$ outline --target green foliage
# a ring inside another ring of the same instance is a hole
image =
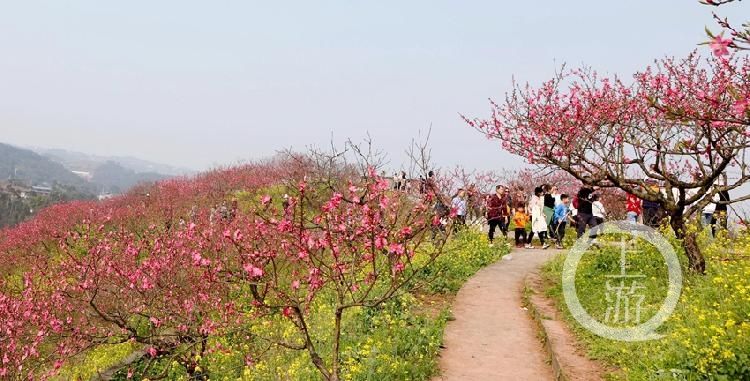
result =
[[[46,195],[41,195],[31,194],[24,198],[20,197],[19,192],[10,187],[0,188],[0,227],[13,226],[30,218],[44,208],[57,203],[78,200],[94,199],[93,195],[69,186],[55,186],[50,194]]]
[[[498,260],[503,255],[510,251],[510,246],[505,240],[497,239],[494,247],[490,247],[487,240],[484,236],[471,229],[466,229],[458,232],[454,238],[445,245],[443,253],[438,257],[432,265],[427,267],[419,280],[425,283],[426,291],[434,293],[447,292],[456,292],[465,281],[479,269]]]
[[[610,379],[639,380],[731,380],[750,379],[750,258],[750,234],[743,234],[730,241],[725,235],[718,239],[710,241],[702,231],[700,241],[708,261],[708,274],[701,276],[686,271],[680,245],[670,237],[683,262],[684,278],[682,296],[675,312],[659,330],[665,336],[655,341],[633,343],[614,341],[595,336],[581,327],[568,313],[561,291],[561,276],[564,256],[559,256],[544,267],[544,276],[549,283],[548,294],[556,300],[576,334],[586,345],[589,356],[621,370],[610,375]],[[616,252],[605,248],[584,255],[576,276],[577,293],[583,306],[596,319],[602,322],[607,303],[604,297],[603,276],[619,270]],[[641,241],[637,255],[628,256],[629,265],[645,275],[643,322],[653,315],[666,294],[667,276],[663,259],[653,248]]]
[[[436,369],[436,357],[441,341],[443,329],[448,315],[447,311],[443,311],[433,318],[414,309],[417,301],[411,294],[404,294],[375,308],[356,308],[349,310],[344,319],[345,325],[342,338],[342,377],[346,380],[378,380],[429,379]],[[280,379],[301,380],[317,380],[322,379],[306,352],[286,349],[275,345],[269,345],[259,338],[282,338],[290,342],[298,342],[297,332],[286,320],[270,319],[253,326],[252,331],[256,338],[253,342],[234,342],[222,339],[222,345],[234,349],[228,352],[209,355],[205,360],[212,379],[227,380],[276,380]],[[333,310],[328,303],[317,303],[310,325],[315,343],[323,358],[330,355],[330,334],[333,330]],[[245,367],[241,354],[254,345],[266,347],[267,352],[250,367]]]
[[[394,299],[373,308],[357,308],[349,310],[345,316],[342,343],[343,380],[413,380],[428,379],[437,371],[436,361],[444,327],[450,313],[443,307],[437,311],[427,302],[419,301],[413,293],[405,293]],[[458,290],[461,284],[480,268],[497,260],[502,254],[507,253],[507,246],[500,244],[495,248],[490,248],[483,234],[468,229],[461,232],[448,242],[444,252],[415,282],[420,293],[437,294]],[[267,355],[257,361],[253,367],[237,368],[240,361],[225,358],[210,362],[227,364],[224,369],[211,369],[211,374],[221,375],[227,379],[240,376],[245,380],[319,380],[320,376],[305,352],[295,351],[272,346]],[[324,359],[330,354],[330,334],[333,330],[333,317],[332,301],[319,296],[312,314],[313,337]],[[280,338],[292,342],[300,342],[296,330],[285,320],[277,319],[256,324],[250,331],[259,336]],[[415,260],[425,260],[418,253]],[[232,375],[231,369],[242,370]]]
[[[108,368],[118,363],[134,351],[138,349],[137,345],[129,343],[124,344],[102,345],[88,352],[79,359],[62,368],[60,372],[54,379],[57,380],[89,380],[100,371]]]

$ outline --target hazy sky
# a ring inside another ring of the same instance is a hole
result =
[[[521,160],[501,151],[498,145],[466,127],[457,113],[479,116],[488,114],[487,97],[501,98],[513,78],[534,83],[549,78],[561,63],[588,64],[604,72],[627,74],[666,54],[685,55],[706,38],[702,29],[707,25],[715,29],[710,8],[689,0],[569,1],[202,1],[29,1],[2,1],[0,21],[0,142],[62,148],[97,154],[131,155],[169,164],[201,169],[217,164],[267,156],[284,147],[298,148],[348,138],[360,139],[369,132],[377,144],[390,153],[394,167],[404,161],[403,152],[412,137],[433,125],[433,155],[439,165],[461,164],[484,169],[518,166]],[[717,10],[735,21],[742,21],[750,6],[740,3]]]

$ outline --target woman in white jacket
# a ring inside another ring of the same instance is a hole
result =
[[[534,248],[531,243],[535,232],[537,234],[542,245],[542,249],[546,249],[550,246],[546,243],[547,225],[543,211],[544,205],[542,195],[543,197],[543,189],[540,187],[536,187],[534,193],[529,202],[529,207],[532,223],[532,230],[528,237],[527,241],[526,248]]]
[[[597,225],[601,224],[605,221],[606,211],[603,204],[600,200],[600,196],[598,194],[594,194],[591,199],[592,203],[592,215],[594,216]]]

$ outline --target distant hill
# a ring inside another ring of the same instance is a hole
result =
[[[31,149],[44,156],[51,158],[55,161],[59,162],[71,170],[79,171],[92,172],[100,166],[108,162],[114,162],[126,169],[132,170],[137,173],[157,173],[170,176],[190,175],[195,173],[194,170],[157,163],[128,156],[101,156],[88,154],[60,149],[52,149],[33,147]]]
[[[157,181],[180,174],[187,174],[185,170],[129,157],[119,158],[123,161],[107,160],[103,157],[62,150],[51,150],[37,149],[38,152],[5,144],[0,142],[0,181],[14,179],[29,186],[43,184],[51,186],[57,186],[92,194],[103,193],[120,194],[140,183]],[[146,170],[149,168],[156,168],[167,171]]]
[[[30,218],[44,207],[60,202],[82,199],[91,199],[96,197],[98,186],[83,179],[73,173],[63,165],[29,150],[16,147],[6,144],[0,143],[0,227],[11,226]]]
[[[63,165],[30,150],[19,148],[6,144],[0,143],[0,180],[15,179],[23,180],[33,185],[41,184],[45,183],[51,185],[55,184],[68,186],[84,190],[92,190],[92,186],[80,177],[74,174]]]
[[[113,161],[107,161],[94,169],[91,181],[102,187],[102,191],[115,194],[124,192],[137,184],[145,182],[152,182],[171,177],[166,175],[152,172],[138,173],[130,169],[126,168],[118,163]]]
[[[171,177],[175,174],[185,174],[182,170],[132,158],[119,158],[122,162],[61,150],[46,150],[44,155],[31,150],[0,143],[0,227],[14,225],[31,217],[44,207],[60,202],[81,199],[94,199],[96,195],[124,193],[137,184],[156,181]],[[165,174],[155,172],[151,167],[169,172]]]

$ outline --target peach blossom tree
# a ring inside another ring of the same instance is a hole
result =
[[[465,119],[469,125],[499,142],[502,148],[520,156],[533,164],[565,171],[585,184],[592,186],[620,188],[645,200],[658,202],[669,215],[672,228],[682,241],[692,269],[701,273],[705,271],[705,261],[697,246],[695,233],[686,228],[686,220],[707,205],[717,192],[735,189],[750,179],[746,156],[750,141],[748,129],[750,122],[750,60],[746,57],[726,55],[722,52],[712,58],[702,59],[695,53],[683,59],[671,58],[664,59],[636,74],[628,81],[618,77],[604,77],[587,68],[561,71],[552,79],[535,88],[528,85],[515,87],[502,102],[491,102],[491,115],[487,118]],[[718,181],[729,167],[740,174],[718,187]],[[661,183],[662,192],[649,186],[647,179]]]

